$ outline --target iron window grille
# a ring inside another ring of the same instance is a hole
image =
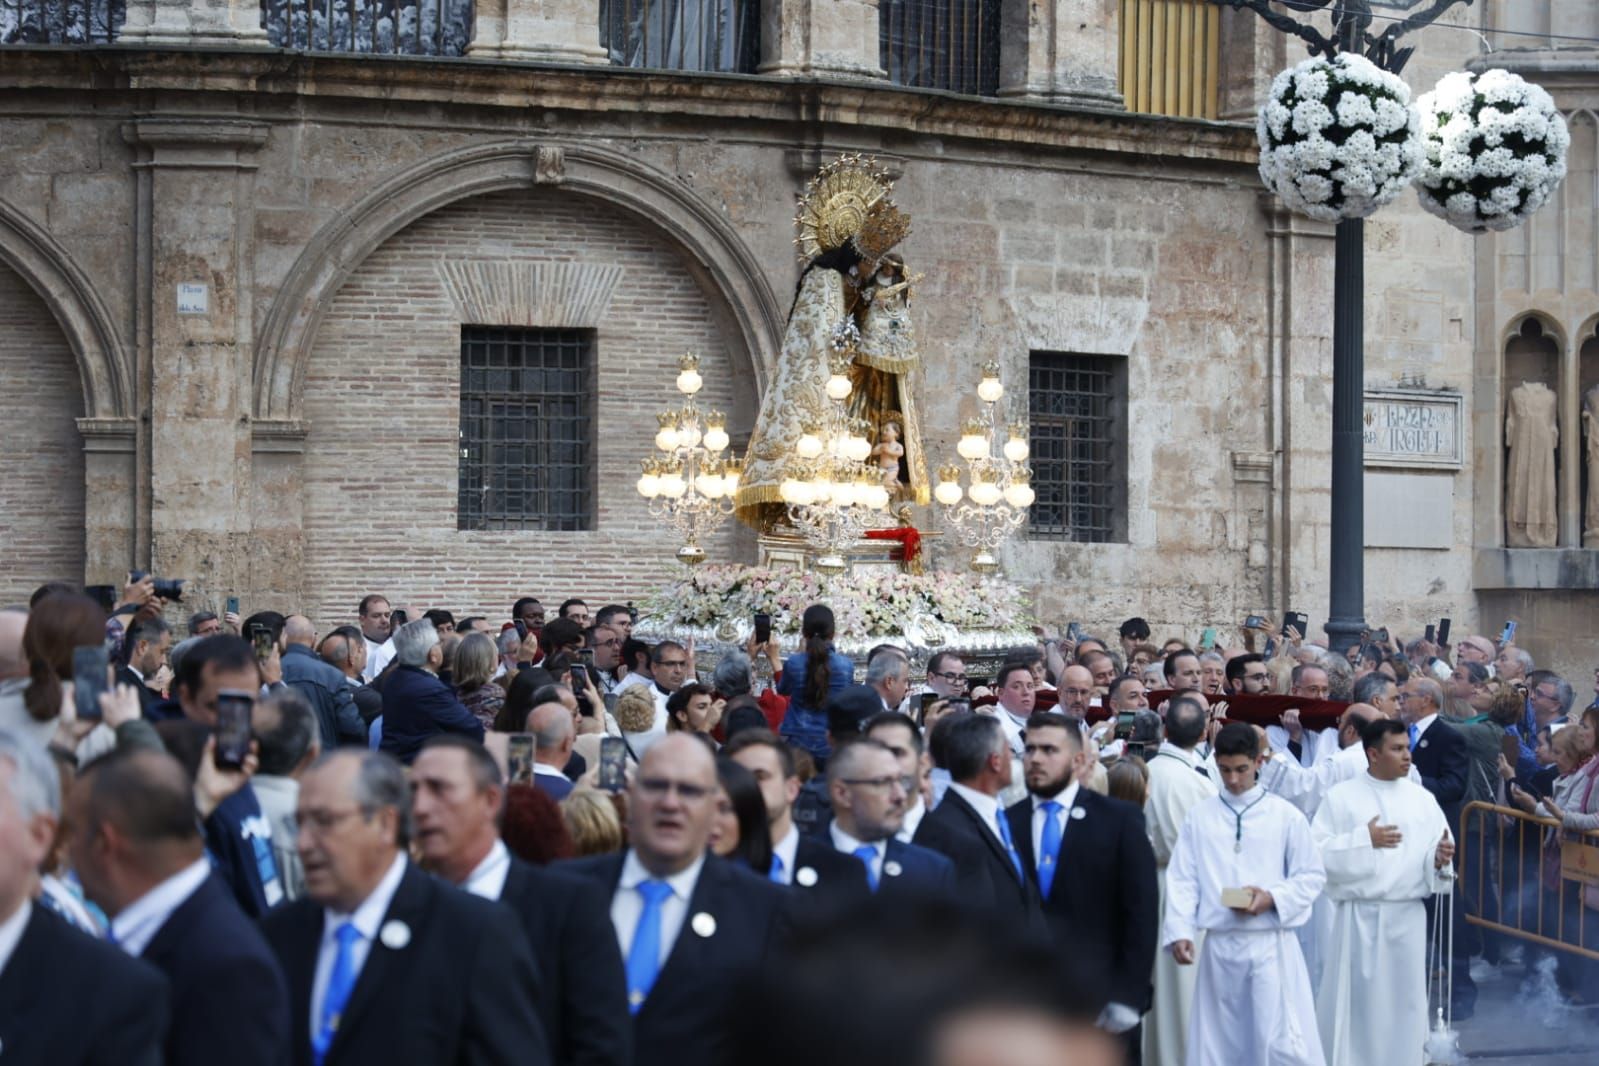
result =
[[[274,47],[316,52],[437,56],[463,56],[470,42],[474,17],[473,0],[261,0],[262,22]]]
[[[940,89],[972,95],[998,95],[1000,55],[1000,0],[880,0],[879,13],[880,62],[892,83],[912,87]]]
[[[755,73],[759,58],[760,0],[599,0],[599,35],[613,65],[699,72]]]
[[[519,530],[580,531],[594,528],[594,340],[592,331],[464,326],[462,332],[459,445],[458,528],[464,530]]]
[[[112,43],[126,20],[126,0],[0,0],[0,44],[35,44],[80,45]]]
[[[1125,540],[1126,360],[1118,357],[1034,351],[1029,358],[1029,412],[1032,483],[1037,498],[1030,510],[1028,530],[1032,538],[1099,543]]]

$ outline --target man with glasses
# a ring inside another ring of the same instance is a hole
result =
[[[913,720],[902,712],[883,712],[872,717],[863,724],[862,735],[866,738],[882,744],[894,755],[902,776],[916,783],[908,789],[906,805],[899,828],[893,835],[903,843],[910,843],[927,810],[920,784],[925,773],[932,766],[924,753],[923,737]]]
[[[454,888],[409,863],[411,791],[404,768],[387,754],[343,748],[318,760],[303,776],[296,814],[307,895],[269,914],[261,926],[289,981],[295,1061],[337,1066],[350,1063],[478,1061],[548,1063],[551,1059],[538,1013],[538,975],[525,935],[511,910]]]
[[[765,729],[751,729],[740,732],[728,745],[725,752],[754,776],[766,807],[773,857],[768,879],[775,883],[790,886],[804,895],[804,909],[812,916],[830,915],[864,899],[868,893],[868,881],[863,864],[854,858],[836,853],[828,842],[801,835],[793,820],[793,807],[801,788],[792,750],[783,739]]]
[[[1271,692],[1272,684],[1272,676],[1266,666],[1262,655],[1255,653],[1236,656],[1227,662],[1225,672],[1227,692],[1232,695],[1242,695],[1267,694]]]
[[[1529,701],[1537,728],[1540,729],[1567,722],[1574,699],[1573,687],[1555,672],[1546,670],[1535,670],[1528,676],[1529,690]]]
[[[688,648],[674,641],[666,640],[656,645],[650,654],[652,680],[650,688],[656,704],[655,718],[649,730],[624,734],[633,752],[641,757],[648,748],[666,735],[670,716],[667,705],[670,698],[692,674],[691,658]]]
[[[865,738],[848,742],[834,752],[828,764],[828,790],[834,816],[827,832],[834,849],[864,864],[870,889],[896,899],[909,895],[955,898],[955,871],[952,861],[936,852],[901,841],[896,836],[902,826],[909,795],[917,793],[917,776],[905,774],[898,758],[887,745]]]
[[[929,660],[924,691],[931,692],[943,700],[962,699],[967,697],[968,679],[965,664],[958,654],[948,651],[939,651]]]
[[[674,733],[643,754],[628,795],[628,851],[562,864],[560,871],[581,876],[610,898],[610,915],[624,962],[632,1021],[635,1066],[728,1062],[733,1004],[737,989],[777,949],[786,902],[782,891],[764,879],[707,851],[718,783],[713,755],[701,741]]]
[[[616,675],[622,663],[623,636],[609,625],[600,624],[585,631],[586,645],[593,650],[592,673],[597,681],[597,686],[602,696],[615,694],[622,680]]]

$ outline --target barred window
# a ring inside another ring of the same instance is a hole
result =
[[[1126,360],[1120,357],[1034,351],[1029,359],[1029,407],[1031,462],[1036,499],[1029,517],[1029,535],[1034,538],[1092,542],[1126,541]]]
[[[977,95],[997,95],[999,80],[1001,0],[879,0],[880,63],[893,84]]]
[[[686,71],[755,73],[759,58],[760,3],[756,0],[599,0],[599,35],[613,65]]]
[[[592,331],[466,326],[462,328],[459,451],[458,528],[464,530],[589,530],[594,526],[594,339]]]
[[[470,42],[474,17],[473,0],[261,0],[262,24],[273,47],[314,52],[440,56],[463,56]]]

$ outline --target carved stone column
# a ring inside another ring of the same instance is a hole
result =
[[[253,366],[254,152],[266,141],[269,127],[261,122],[199,119],[139,119],[124,125],[124,137],[136,150],[136,329],[139,405],[148,420],[149,562],[160,576],[189,579],[197,601],[215,605],[226,593],[247,593],[251,520],[251,397]]]
[[[1120,43],[1120,0],[1039,0],[1035,2],[1005,2],[1001,9],[1000,95],[1029,97],[1079,107],[1126,110],[1117,75]]]
[[[474,37],[466,52],[472,57],[580,64],[604,64],[609,60],[600,39],[598,5],[590,0],[478,0],[475,11]]]
[[[758,73],[793,76],[826,75],[865,78],[885,78],[880,59],[878,0],[762,0],[761,51]]]
[[[259,0],[215,0],[203,3],[198,0],[130,0],[126,9],[126,20],[117,38],[117,44],[240,47],[269,47],[269,42],[264,28]]]

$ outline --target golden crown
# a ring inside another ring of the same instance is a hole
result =
[[[824,252],[837,250],[857,235],[879,204],[893,205],[886,199],[893,188],[888,173],[871,158],[855,154],[846,154],[821,168],[808,183],[799,198],[795,242],[802,260],[807,262]]]
[[[866,219],[851,240],[864,262],[863,273],[869,273],[876,268],[876,264],[896,245],[909,235],[911,228],[911,218],[888,200],[879,200],[868,212]]]

